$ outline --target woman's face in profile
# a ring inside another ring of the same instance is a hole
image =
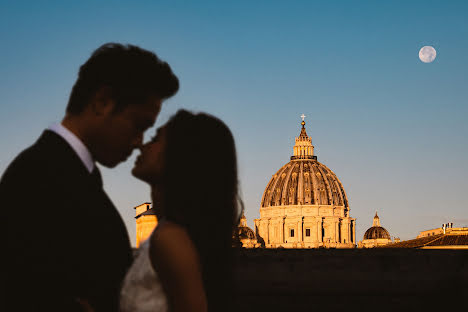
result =
[[[162,177],[164,165],[164,158],[166,146],[166,131],[164,127],[158,129],[156,136],[152,138],[149,142],[143,145],[141,149],[141,153],[136,159],[134,168],[132,169],[132,173],[135,177],[148,183],[154,185],[158,183]]]

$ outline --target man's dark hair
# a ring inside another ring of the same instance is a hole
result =
[[[167,63],[161,60],[152,52],[145,50],[133,45],[124,45],[117,43],[106,43],[97,49],[86,62],[80,68],[77,81],[72,89],[66,112],[72,114],[78,114],[82,112],[92,97],[102,87],[108,88],[110,95],[116,102],[116,111],[120,111],[130,104],[140,104],[146,101],[151,96],[156,96],[162,99],[166,99],[174,95],[179,90],[179,81]]]

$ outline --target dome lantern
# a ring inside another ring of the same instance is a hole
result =
[[[371,226],[375,227],[379,227],[381,226],[380,224],[380,220],[377,214],[377,211],[373,219],[373,225]]]
[[[301,116],[302,120],[301,125],[302,125],[301,130],[299,137],[295,137],[295,144],[293,148],[293,156],[291,156],[291,160],[300,159],[318,159],[314,154],[314,147],[312,144],[312,138],[307,135],[305,127],[305,122],[304,120],[306,116],[303,113]]]
[[[244,214],[245,213],[243,213],[240,220],[240,226],[243,227],[248,227],[246,218]]]

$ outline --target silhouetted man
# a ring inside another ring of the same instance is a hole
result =
[[[142,144],[144,131],[153,125],[160,110],[162,101],[174,95],[178,90],[179,84],[169,65],[159,59],[155,54],[135,46],[109,43],[100,47],[80,69],[78,78],[72,90],[64,119],[61,124],[53,125],[44,131],[36,143],[19,154],[6,170],[0,182],[0,196],[3,239],[7,247],[2,257],[7,261],[2,278],[7,289],[6,301],[10,306],[6,311],[20,310],[35,311],[68,311],[79,310],[88,304],[97,311],[110,311],[118,309],[118,295],[121,282],[132,260],[131,249],[127,231],[118,212],[102,188],[102,181],[96,163],[111,168],[128,158],[133,150]]]

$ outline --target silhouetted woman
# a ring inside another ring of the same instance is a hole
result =
[[[144,145],[132,171],[134,176],[150,184],[154,208],[160,223],[147,241],[143,243],[137,258],[126,276],[121,295],[121,310],[126,311],[224,311],[229,310],[231,296],[233,255],[232,240],[233,229],[237,225],[241,207],[238,195],[238,184],[236,154],[233,136],[225,124],[217,118],[202,113],[196,115],[182,109],[157,131],[157,135],[148,143]]]

